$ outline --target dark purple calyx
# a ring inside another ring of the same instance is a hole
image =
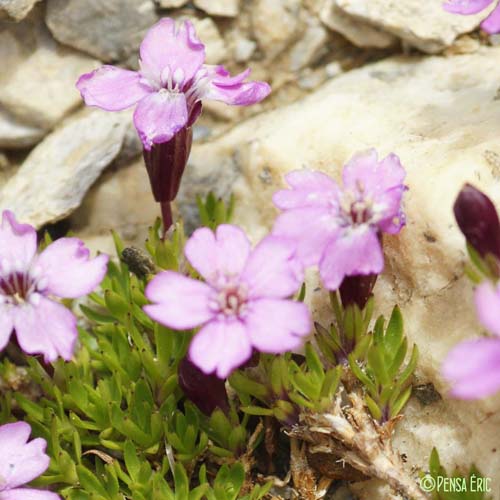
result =
[[[345,309],[348,305],[355,304],[362,310],[365,306],[372,293],[376,281],[378,276],[377,274],[371,274],[367,275],[362,275],[346,276],[342,282],[339,289],[341,300]]]
[[[471,185],[467,183],[459,193],[454,205],[454,212],[457,223],[467,241],[483,258],[490,253],[500,260],[500,223],[497,212],[493,203],[486,195]]]
[[[178,375],[179,385],[183,391],[187,399],[194,403],[204,414],[210,416],[217,407],[226,413],[230,410],[225,385],[225,381],[212,374],[208,375],[203,372],[186,357],[180,363],[178,369]]]

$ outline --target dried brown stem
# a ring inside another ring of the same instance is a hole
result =
[[[366,476],[384,480],[396,491],[413,500],[428,500],[427,496],[421,491],[413,477],[406,471],[400,456],[392,448],[391,437],[395,421],[389,422],[383,426],[375,422],[364,406],[362,398],[355,392],[348,395],[350,402],[350,406],[342,408],[341,403],[341,398],[339,394],[331,411],[321,414],[309,413],[302,416],[300,425],[295,427],[289,434],[293,437],[299,438],[309,443],[309,453],[330,453],[334,458],[340,456],[343,460]]]

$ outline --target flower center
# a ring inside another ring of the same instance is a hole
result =
[[[0,268],[0,304],[21,305],[31,301],[32,302],[37,300],[38,294],[35,292],[41,292],[46,286],[46,280],[41,277],[41,272],[39,268],[32,268],[27,271],[22,270],[22,265],[19,261],[12,266],[6,261],[2,261]]]
[[[343,225],[354,226],[358,226],[363,224],[377,222],[374,220],[375,216],[375,208],[373,200],[366,193],[363,183],[358,180],[356,185],[356,189],[352,190],[347,190],[342,194],[340,203],[341,215],[340,215]]]
[[[213,300],[211,302],[210,307],[213,311],[226,317],[227,318],[241,318],[246,314],[248,294],[247,287],[243,284],[234,282],[234,280],[225,278],[219,281]]]

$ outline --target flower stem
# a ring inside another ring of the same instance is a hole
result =
[[[171,205],[170,201],[162,201],[161,203],[160,201],[161,212],[163,223],[163,230],[162,239],[164,239],[167,232],[172,225],[173,223]]]

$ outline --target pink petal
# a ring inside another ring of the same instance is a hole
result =
[[[186,244],[185,249],[185,255],[193,267],[209,282],[213,284],[222,277],[233,276],[238,276],[242,271],[247,261],[251,247],[249,240],[243,230],[238,227],[233,225],[224,224],[217,227],[215,234],[209,228],[201,228],[196,230]]]
[[[4,349],[8,342],[13,329],[13,315],[10,310],[10,307],[4,304],[0,304],[0,351]]]
[[[11,211],[5,210],[3,213],[2,222],[0,229],[0,273],[6,264],[9,267],[15,266],[19,270],[27,270],[37,250],[37,237],[35,229],[31,225],[25,224],[19,224],[16,220],[15,216]]]
[[[37,294],[37,306],[30,303],[16,307],[14,323],[17,339],[23,351],[29,354],[43,354],[45,362],[53,362],[59,356],[68,361],[72,359],[78,336],[75,316],[66,307],[43,296]]]
[[[41,490],[22,488],[18,489],[4,491],[0,492],[0,500],[59,500],[62,498],[55,493],[45,490]]]
[[[470,341],[463,342],[456,346],[448,355],[443,366],[443,374],[453,385],[451,393],[455,397],[463,399],[479,399],[493,394],[500,390],[500,340],[495,338],[483,338]]]
[[[281,190],[276,192],[273,196],[273,201],[276,206],[282,210],[305,207],[309,206],[314,207],[330,207],[332,209],[338,205],[339,188],[335,181],[325,174],[321,172],[303,169],[291,172],[286,176],[286,180],[292,189]]]
[[[384,260],[380,243],[375,232],[367,227],[363,226],[355,229],[348,230],[341,236],[330,242],[319,265],[321,278],[325,286],[330,290],[337,290],[345,276],[374,274],[378,274],[383,270]]]
[[[186,243],[184,249],[184,254],[190,263],[203,278],[209,281],[216,275],[217,269],[217,244],[214,232],[207,227],[195,230],[192,235]]]
[[[305,304],[288,300],[262,299],[249,303],[248,316],[244,319],[253,346],[260,351],[275,354],[282,353],[296,349],[302,345],[305,336],[309,335],[311,328],[311,321],[309,311]]]
[[[181,93],[174,93],[164,90],[150,94],[139,102],[134,113],[134,123],[144,146],[149,151],[154,144],[164,143],[168,141],[181,129],[186,125],[187,119],[187,109],[185,95]]]
[[[494,0],[449,0],[448,2],[443,4],[443,8],[447,11],[453,13],[466,15],[475,14],[481,11],[490,5]]]
[[[154,277],[146,287],[146,297],[156,304],[144,306],[144,310],[151,318],[168,327],[181,330],[193,328],[209,321],[214,315],[209,306],[212,289],[201,281],[188,278],[178,273],[170,271],[165,271]]]
[[[486,19],[480,25],[483,30],[489,34],[495,34],[500,32],[500,2]]]
[[[241,276],[242,280],[248,285],[249,293],[249,298],[271,297],[280,298],[285,298],[295,293],[302,283],[303,277],[300,267],[294,259],[295,245],[292,241],[278,237],[268,236],[259,243],[252,252]]]
[[[321,207],[307,207],[289,210],[278,216],[275,222],[272,232],[273,235],[289,239],[294,241],[296,245],[296,258],[305,266],[310,266],[318,264],[328,243],[335,237],[339,230],[334,214],[328,209]]]
[[[163,18],[148,31],[140,47],[140,57],[143,64],[156,74],[159,80],[166,67],[173,75],[176,70],[181,70],[183,82],[189,82],[202,65],[205,59],[205,53],[204,46],[197,37],[193,24],[189,21],[185,21],[177,28],[174,20],[169,18]]]
[[[113,66],[105,65],[89,73],[82,75],[79,79],[76,85],[82,96],[86,105],[99,107],[108,111],[118,111],[123,110],[135,104],[140,100],[152,92],[152,89],[141,81],[141,75],[136,72],[123,69]]]
[[[46,448],[46,440],[39,438],[35,439],[28,443],[28,439],[31,432],[30,426],[23,422],[17,422],[13,424],[7,424],[0,427],[0,444],[2,451],[2,459],[0,463],[0,497],[3,500],[3,490],[7,490],[15,488],[31,481],[43,473],[48,467],[51,459],[44,453]]]
[[[107,271],[107,264],[109,259],[108,255],[99,255],[93,259],[89,258],[90,252],[81,240],[74,238],[61,238],[51,244],[37,257],[36,264],[41,267],[43,279],[47,281],[45,290],[57,296],[67,298],[77,298],[90,293],[101,283]]]
[[[215,371],[218,378],[226,378],[232,371],[240,366],[251,357],[252,350],[251,345],[244,325],[236,319],[232,320],[215,320],[208,324],[197,333],[190,344],[189,354],[191,361],[201,369],[204,373],[208,374]]]
[[[484,282],[476,288],[474,297],[478,318],[482,325],[490,332],[500,337],[500,288],[494,288],[490,282]]]
[[[245,82],[243,81],[251,71],[247,70],[239,75],[232,77],[229,74],[224,68],[219,66],[209,73],[210,84],[203,96],[208,99],[221,101],[231,105],[250,105],[261,101],[271,93],[271,87],[265,82],[255,81]]]

